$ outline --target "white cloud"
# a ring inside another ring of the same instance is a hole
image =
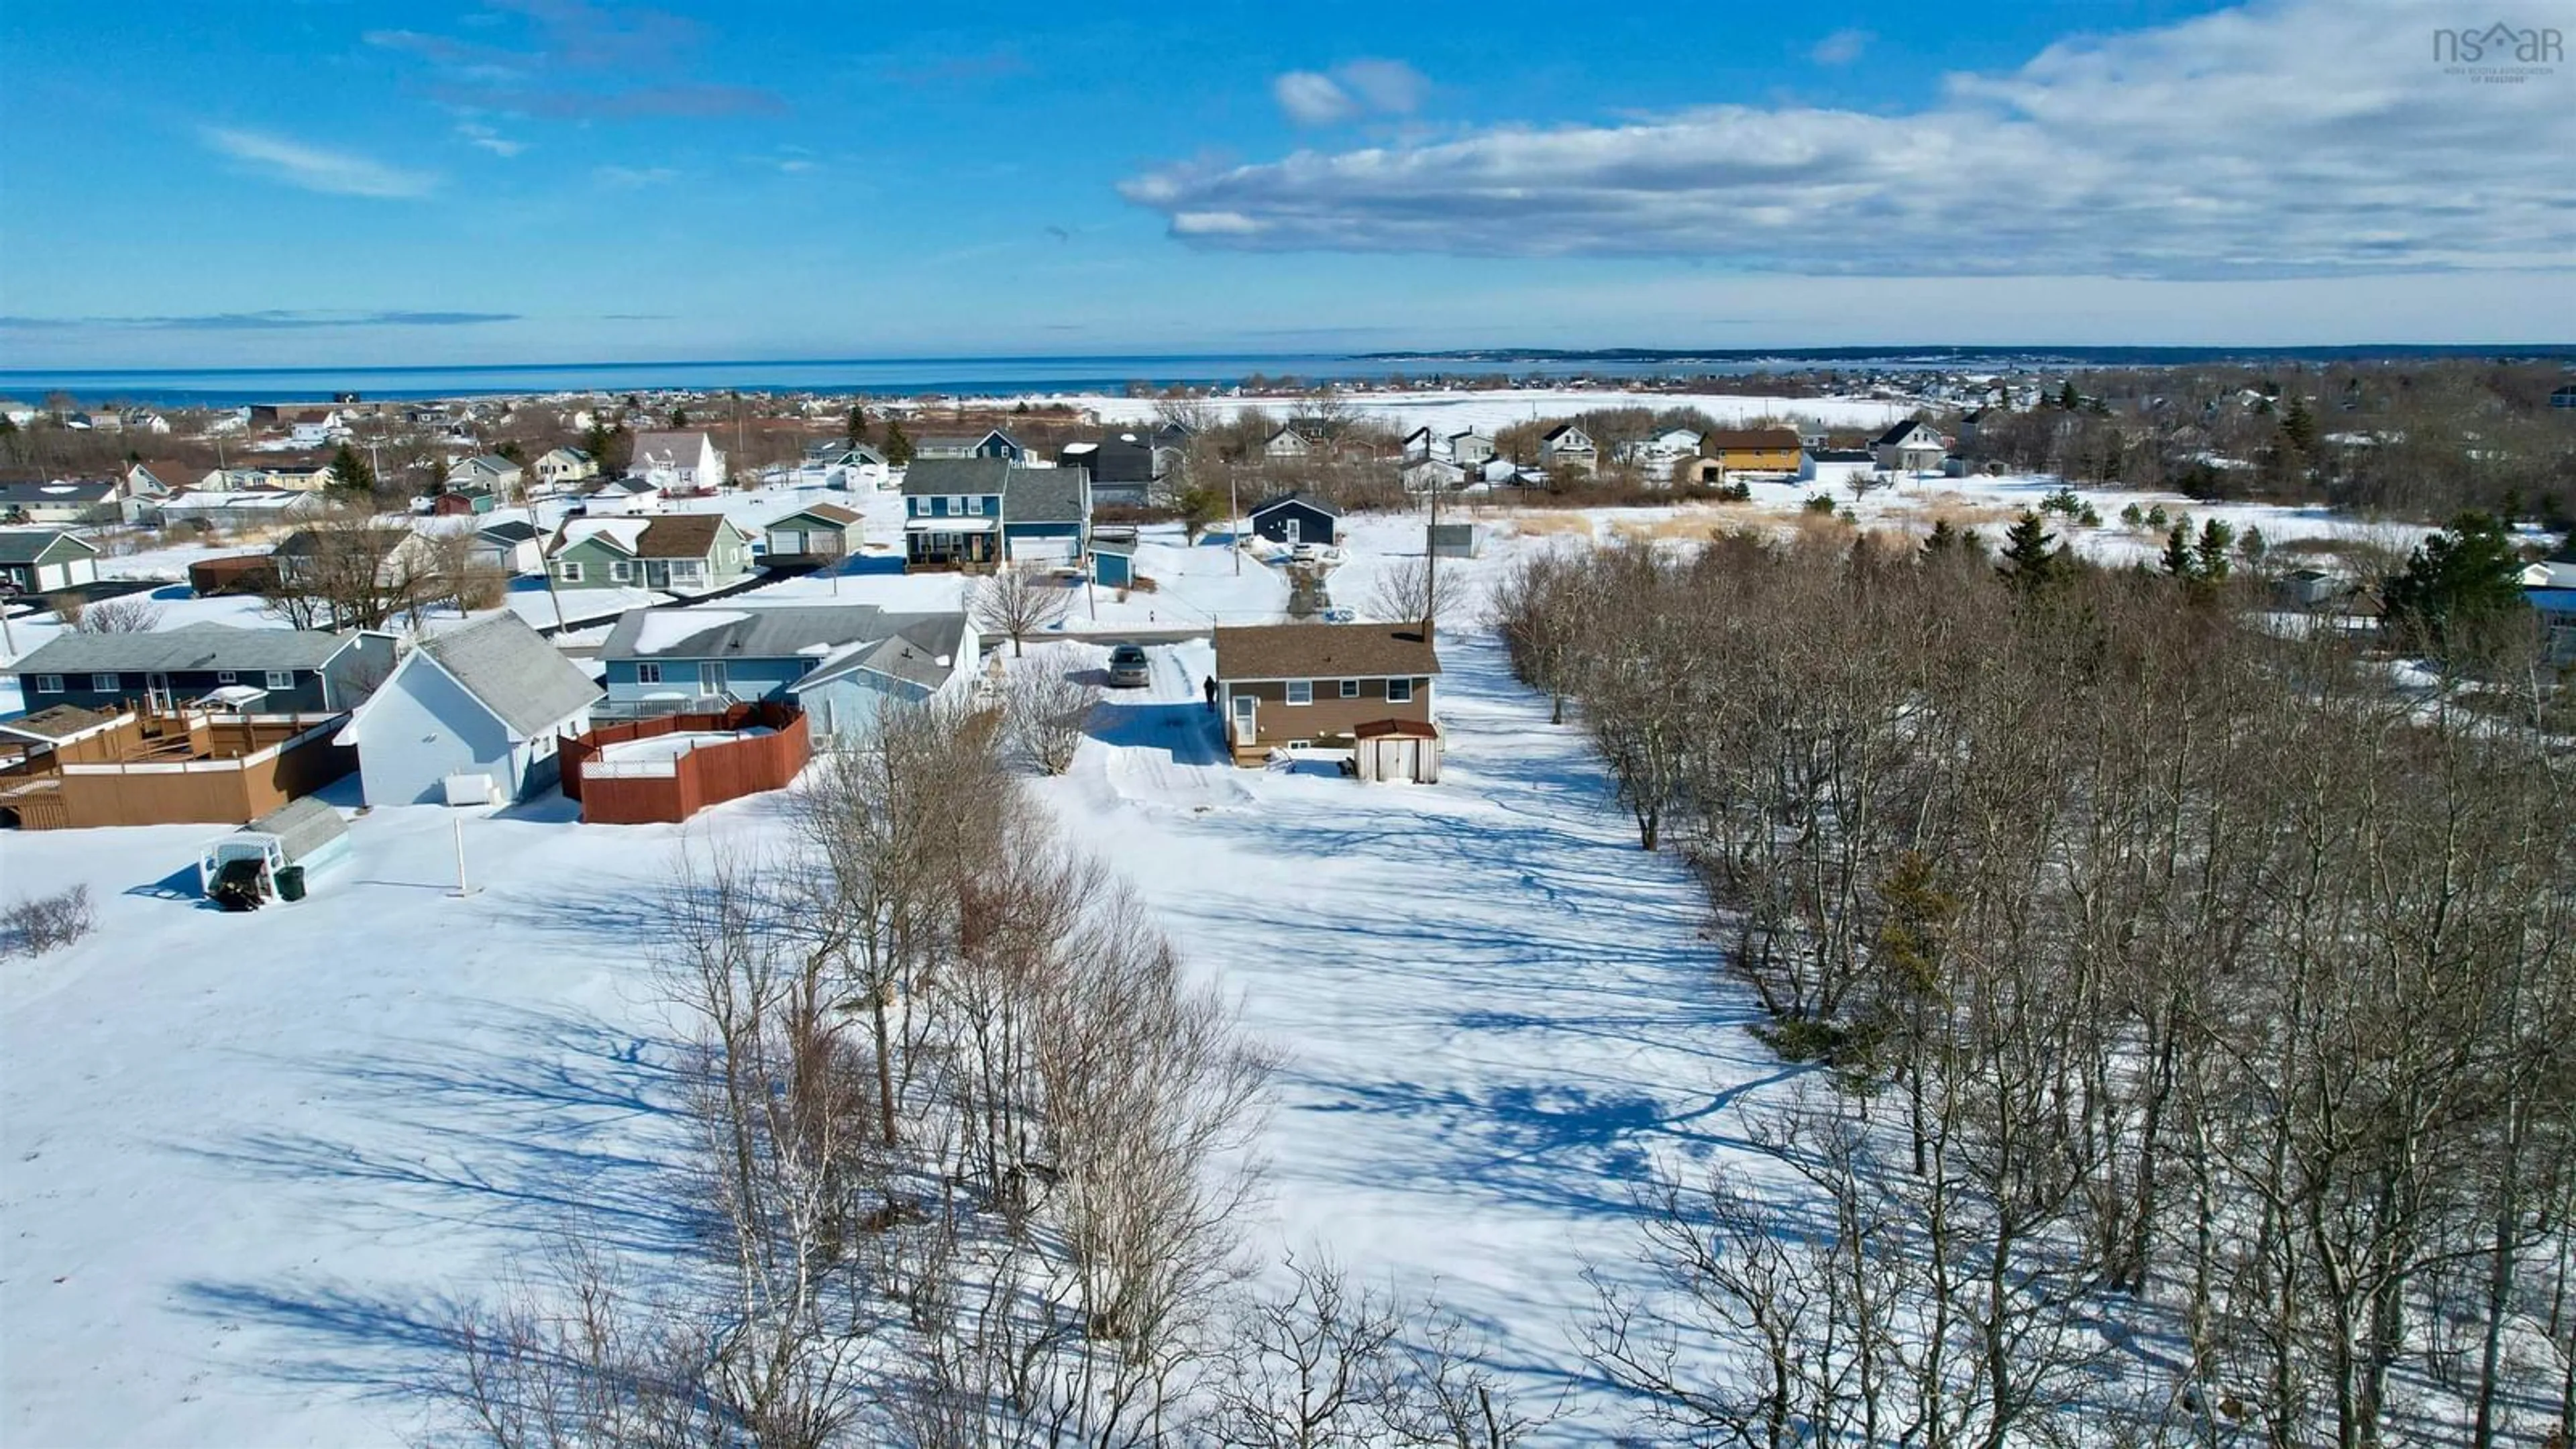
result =
[[[1272,80],[1273,97],[1292,121],[1307,127],[1340,124],[1370,114],[1394,116],[1409,115],[1418,110],[1429,88],[1428,79],[1401,60],[1363,57],[1336,65],[1330,73],[1299,71],[1286,72]]]
[[[1334,76],[1370,110],[1385,114],[1408,115],[1418,110],[1430,84],[1422,74],[1403,61],[1377,58],[1360,58],[1335,67]]]
[[[1354,117],[1359,111],[1358,103],[1329,76],[1310,71],[1292,71],[1276,77],[1272,84],[1273,96],[1290,119],[1301,125],[1314,126],[1334,124]]]
[[[2513,267],[2559,269],[2576,263],[2576,189],[2557,160],[2576,150],[2576,72],[2495,85],[2448,73],[2432,57],[2431,31],[2457,19],[2437,0],[2350,7],[2323,0],[2278,0],[2143,31],[2059,42],[2008,74],[1950,76],[1937,104],[1901,116],[1803,107],[1712,106],[1624,124],[1486,128],[1444,142],[1294,154],[1258,165],[1166,167],[1124,183],[1127,198],[1170,216],[1174,233],[1200,245],[1245,249],[1699,257],[1759,271],[1880,276],[2048,274],[2207,278]],[[1316,76],[1350,107],[1358,103],[1338,80]]]
[[[405,170],[356,154],[314,146],[264,132],[209,126],[199,132],[204,145],[274,181],[320,193],[378,198],[406,198],[424,195],[435,188],[438,178],[428,173]]]
[[[1847,65],[1859,59],[1875,37],[1874,33],[1864,29],[1847,27],[1834,31],[1816,44],[1810,51],[1811,58],[1821,64],[1832,66]]]
[[[594,167],[592,174],[594,181],[603,186],[621,189],[631,189],[667,183],[678,179],[680,173],[675,169],[667,167],[632,167],[615,164],[605,164]]]
[[[490,127],[471,122],[457,124],[456,134],[469,144],[504,158],[514,158],[528,149],[526,143],[501,136]]]

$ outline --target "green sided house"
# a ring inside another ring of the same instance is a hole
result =
[[[559,588],[638,588],[684,594],[708,593],[739,582],[753,573],[752,534],[720,514],[576,517],[565,521],[548,550],[549,570]]]
[[[65,530],[38,528],[0,528],[0,591],[34,594],[70,589],[96,581],[98,549],[80,536]]]

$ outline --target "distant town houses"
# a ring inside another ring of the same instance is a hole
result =
[[[562,524],[547,552],[552,579],[558,588],[637,588],[688,594],[710,592],[736,584],[753,573],[752,534],[720,513],[639,517],[575,517]]]
[[[626,476],[647,481],[665,492],[705,492],[722,486],[727,478],[724,455],[704,431],[648,431],[635,434]]]
[[[664,486],[641,476],[598,480],[580,489],[578,494],[583,510],[590,515],[634,515],[647,513],[659,506],[664,496]]]
[[[808,486],[821,486],[849,491],[870,490],[883,486],[891,479],[892,465],[882,452],[868,444],[832,441],[807,446],[789,481]]]

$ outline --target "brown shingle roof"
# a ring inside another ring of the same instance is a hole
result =
[[[639,536],[636,549],[637,558],[705,558],[711,551],[726,520],[722,514],[658,515]]]
[[[788,518],[810,517],[845,526],[861,522],[861,515],[854,511],[836,504],[823,502],[799,510]],[[787,518],[782,518],[777,522],[787,522]]]
[[[1432,676],[1442,672],[1435,648],[1418,624],[1295,624],[1215,629],[1216,676],[1223,680]]]

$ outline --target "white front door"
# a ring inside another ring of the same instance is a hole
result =
[[[1292,546],[1301,542],[1301,520],[1291,517],[1283,520],[1283,540]]]
[[[1239,693],[1232,696],[1236,744],[1247,744],[1253,742],[1257,736],[1257,697],[1248,693]]]
[[[169,674],[154,671],[146,676],[148,706],[156,712],[171,712],[175,706],[175,696]]]
[[[722,696],[728,693],[727,663],[720,660],[700,661],[699,668],[699,694],[706,696]]]

